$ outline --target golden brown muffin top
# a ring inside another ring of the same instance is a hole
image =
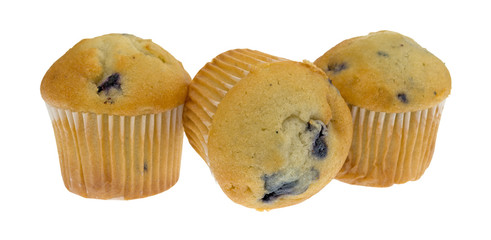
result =
[[[288,206],[304,201],[322,189],[338,172],[345,160],[350,146],[352,134],[352,122],[348,107],[335,88],[327,82],[327,76],[311,63],[284,61],[258,64],[229,90],[220,103],[214,116],[208,143],[210,167],[217,181],[225,193],[234,201],[245,206],[261,210]]]
[[[347,103],[374,111],[385,112],[405,112],[421,110],[434,106],[449,96],[451,88],[451,80],[449,72],[442,61],[416,43],[413,39],[392,31],[379,31],[368,35],[349,39],[338,44],[316,60],[315,64],[326,72],[330,80],[336,86]]]
[[[123,115],[136,115],[162,112],[180,105],[184,103],[190,78],[180,62],[162,48],[150,40],[146,40],[127,34],[109,34],[90,39],[85,39],[79,42],[52,65],[43,78],[41,85],[41,93],[43,98],[49,105],[78,112],[91,112],[100,114]]]

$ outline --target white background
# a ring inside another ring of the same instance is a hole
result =
[[[490,8],[484,1],[444,1],[437,3],[430,1],[373,1],[243,1],[150,2],[141,0],[128,2],[79,1],[72,3],[65,1],[1,1],[0,6],[0,68],[2,76],[0,82],[1,113],[0,124],[0,239],[236,239],[490,239],[491,214],[490,177],[491,170],[489,105],[491,82],[489,71],[491,67]],[[131,33],[143,38],[149,38],[176,56],[192,77],[208,61],[223,51],[235,48],[250,48],[293,60],[314,60],[340,41],[384,29],[396,31],[411,37],[445,62],[452,76],[452,93],[446,101],[432,163],[422,178],[418,181],[386,188],[372,188],[349,185],[334,180],[319,193],[301,204],[268,212],[260,212],[235,204],[223,194],[207,167],[185,139],[180,179],[174,187],[163,193],[143,199],[127,201],[85,199],[67,191],[62,182],[53,130],[39,88],[42,77],[54,61],[81,39],[109,33]]]

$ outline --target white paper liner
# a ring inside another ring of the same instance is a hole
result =
[[[57,144],[62,175],[66,188],[72,192],[85,197],[107,199],[131,199],[149,196],[165,191],[174,185],[179,177],[183,133],[182,122],[183,105],[162,113],[133,116],[122,116],[76,112],[47,105],[48,111],[52,121]]]
[[[336,178],[347,183],[362,185],[384,187],[416,180],[421,177],[429,165],[433,154],[439,124],[445,101],[435,106],[421,111],[397,113],[374,112],[360,107],[349,105],[353,119],[354,132],[352,145],[346,162]]]
[[[209,131],[211,127],[213,117],[220,102],[228,91],[241,79],[245,77],[254,66],[260,63],[266,63],[283,61],[287,60],[257,51],[246,49],[235,49],[221,54],[208,63],[198,72],[189,88],[188,98],[185,106],[184,121],[184,128],[188,139],[191,145],[205,161],[209,166],[207,145]]]

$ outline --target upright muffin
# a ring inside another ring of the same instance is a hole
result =
[[[218,183],[226,195],[236,203],[252,208],[263,210],[289,206],[305,200],[321,190],[339,171],[347,155],[352,135],[352,124],[348,107],[335,88],[328,83],[326,75],[311,63],[295,62],[247,49],[237,49],[222,53],[201,69],[192,81],[184,111],[184,127],[190,143],[206,161]]]
[[[354,133],[352,146],[346,162],[336,179],[349,183],[361,185],[383,187],[419,179],[427,168],[433,155],[439,123],[445,100],[450,93],[451,79],[448,71],[443,62],[410,38],[391,31],[381,31],[364,36],[352,38],[341,42],[315,61],[315,64],[325,71],[350,107],[354,123]]]
[[[168,189],[178,182],[183,135],[182,122],[182,112],[190,78],[180,62],[159,46],[150,40],[144,40],[129,34],[109,34],[91,39],[85,39],[79,42],[52,65],[41,82],[41,94],[46,103],[53,126],[58,149],[62,175],[66,188],[70,191],[84,197],[107,199],[115,198],[130,199],[140,198],[156,194]]]

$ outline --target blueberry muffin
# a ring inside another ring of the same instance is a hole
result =
[[[183,134],[182,123],[182,112],[190,78],[180,62],[159,46],[150,40],[144,40],[129,34],[109,34],[80,41],[52,65],[43,78],[41,85],[41,92],[51,118],[57,144],[62,175],[66,188],[70,191],[84,197],[107,199],[115,198],[130,199],[145,197],[156,194],[168,189],[178,181]]]
[[[192,81],[184,112],[184,128],[190,142],[207,162],[216,180],[226,195],[236,203],[252,208],[264,210],[288,206],[304,201],[322,189],[339,171],[347,155],[352,135],[352,123],[347,106],[337,91],[327,80],[327,76],[313,64],[290,61],[247,49],[236,49],[221,54],[203,67]]]
[[[342,181],[353,184],[382,187],[389,186],[419,179],[427,168],[433,155],[438,127],[445,100],[451,92],[451,77],[443,62],[410,38],[391,31],[380,31],[365,36],[352,38],[341,42],[315,61],[315,64],[326,72],[330,80],[338,89],[350,108],[354,123],[354,133],[352,146],[346,162],[336,178]]]

